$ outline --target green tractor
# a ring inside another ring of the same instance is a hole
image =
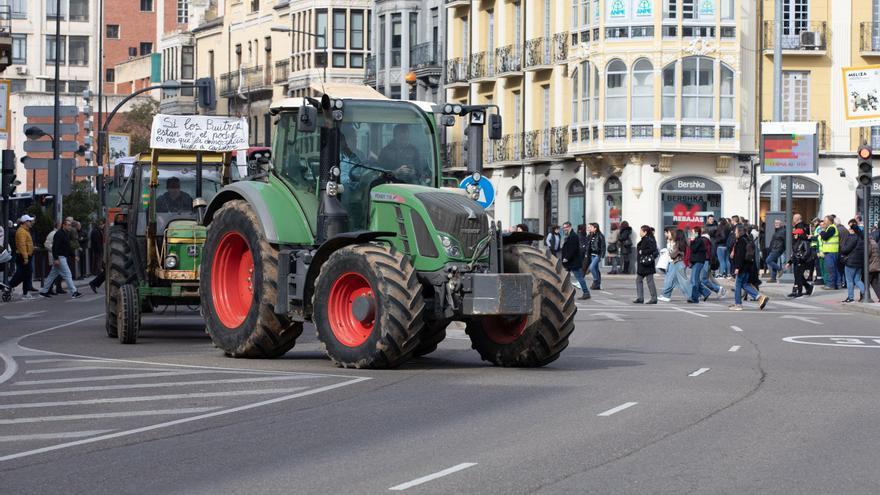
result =
[[[216,346],[232,357],[268,358],[281,356],[293,347],[307,320],[314,323],[324,351],[338,367],[391,368],[436,349],[451,321],[461,321],[482,359],[501,366],[536,367],[555,361],[567,344],[574,327],[574,290],[558,260],[530,246],[540,235],[525,233],[504,234],[475,200],[479,191],[442,187],[437,118],[444,125],[454,125],[457,116],[468,117],[474,178],[479,182],[482,132],[488,121],[491,139],[500,138],[500,118],[483,106],[468,107],[445,105],[445,112],[428,104],[372,98],[324,97],[320,99],[289,98],[270,107],[276,123],[271,162],[263,171],[223,188],[211,201],[205,215],[207,234],[201,268],[202,311],[208,331]]]
[[[106,278],[106,334],[126,345],[137,342],[142,313],[151,312],[156,306],[171,305],[197,306],[200,302],[199,287],[199,269],[206,232],[200,221],[208,201],[237,174],[237,168],[231,164],[231,156],[227,153],[168,151],[154,150],[149,157],[139,157],[129,164],[127,173],[124,165],[118,165],[114,179],[118,182],[118,204],[109,210],[113,213],[105,252]]]

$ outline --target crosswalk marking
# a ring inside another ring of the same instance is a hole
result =
[[[82,392],[112,390],[142,389],[147,388],[159,388],[179,386],[224,384],[229,383],[244,383],[285,380],[300,380],[314,378],[310,376],[280,375],[280,376],[239,378],[235,379],[205,380],[199,380],[175,382],[164,382],[114,385],[71,387],[28,390],[4,391],[0,392],[0,396],[16,396]]]
[[[153,401],[200,398],[223,397],[233,398],[243,396],[273,394],[286,394],[306,389],[308,387],[292,387],[290,388],[274,388],[236,391],[208,392],[143,396],[75,400],[67,401],[41,402],[0,405],[0,410],[47,407],[119,403]]]
[[[45,368],[25,371],[25,374],[39,374],[74,371],[89,370],[119,370],[142,371],[156,371],[167,372],[167,368],[156,368],[134,367],[128,366],[124,367],[120,366],[80,366],[76,367],[52,368]]]
[[[68,383],[94,381],[103,381],[123,379],[148,378],[167,376],[174,376],[200,374],[208,373],[205,371],[177,370],[179,371],[166,371],[151,373],[140,373],[100,376],[95,376],[72,378],[44,380],[15,381],[12,385],[38,385],[58,383]]]
[[[0,425],[6,425],[28,423],[36,423],[90,419],[120,418],[150,416],[165,415],[192,414],[196,414],[208,412],[220,409],[220,407],[201,407],[199,408],[189,408],[154,410],[114,412],[70,415],[66,415],[35,417],[30,417],[10,419],[0,419]]]
[[[0,442],[38,441],[45,440],[73,439],[93,436],[111,432],[115,430],[109,429],[99,430],[78,431],[51,433],[0,436]]]

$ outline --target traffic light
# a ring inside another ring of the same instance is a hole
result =
[[[871,185],[873,172],[872,169],[873,151],[871,147],[867,145],[863,145],[858,148],[858,183],[863,186],[867,186]]]
[[[14,194],[16,187],[21,183],[16,179],[15,170],[15,155],[13,150],[7,150],[2,150],[2,165],[0,165],[0,170],[2,170],[2,180],[0,180],[0,193],[5,198],[12,196]]]
[[[204,109],[211,110],[216,109],[216,101],[215,84],[213,78],[207,77],[203,78],[199,78],[196,82],[196,84],[198,95],[198,106]]]

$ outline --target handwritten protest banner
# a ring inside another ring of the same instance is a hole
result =
[[[212,151],[230,151],[248,148],[248,125],[246,119],[208,116],[185,116],[158,114],[153,118],[150,143],[151,148],[158,149],[166,149]]]

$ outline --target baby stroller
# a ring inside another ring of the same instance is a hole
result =
[[[12,256],[9,249],[4,249],[0,254],[0,267],[4,267],[4,273],[8,273],[8,269],[5,268],[12,259]],[[8,302],[12,299],[11,288],[7,285],[0,281],[0,298],[4,302]]]

